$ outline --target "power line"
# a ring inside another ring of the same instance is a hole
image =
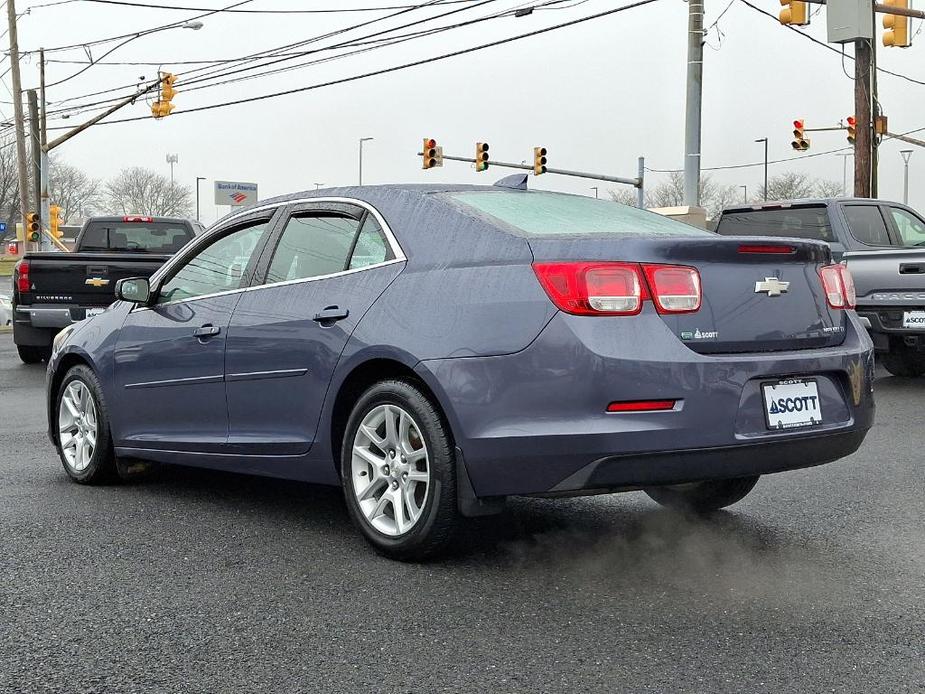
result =
[[[230,14],[266,14],[275,15],[346,13],[371,12],[414,8],[414,5],[388,5],[382,6],[351,8],[290,9],[286,10],[262,9],[240,9],[234,8],[215,10],[215,12]],[[33,6],[29,9],[50,7],[75,2],[91,2],[101,4],[122,6],[145,9],[171,10],[204,12],[210,10],[210,8],[130,2],[126,0],[61,0],[63,1]],[[444,5],[469,3],[475,0],[442,0],[438,4]]]
[[[251,97],[186,109],[174,112],[171,117],[181,114],[212,110],[229,106],[255,102],[314,90],[386,74],[441,61],[544,34],[553,31],[583,23],[628,10],[658,2],[660,0],[639,0],[626,5],[529,32],[451,52],[390,67],[312,85]],[[140,116],[107,121],[103,124],[111,124],[147,120],[151,116]],[[57,127],[51,129],[58,130],[67,128]]]

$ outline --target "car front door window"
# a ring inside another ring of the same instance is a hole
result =
[[[918,247],[925,246],[925,222],[920,218],[901,208],[891,207],[890,210],[892,218],[899,235],[899,241],[902,246],[909,247]]]
[[[258,242],[268,227],[270,220],[262,220],[240,228],[218,239],[201,250],[194,256],[172,277],[161,288],[157,302],[160,304],[214,294],[241,288],[248,282],[245,271],[253,255]]]

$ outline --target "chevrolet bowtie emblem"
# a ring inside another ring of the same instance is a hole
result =
[[[85,279],[85,284],[91,286],[96,287],[100,287],[108,285],[111,280],[102,278],[96,277]]]
[[[766,292],[769,297],[775,297],[787,292],[789,287],[789,282],[785,281],[781,281],[776,277],[766,277],[764,281],[757,281],[755,285],[755,293]]]

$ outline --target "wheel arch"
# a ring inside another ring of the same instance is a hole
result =
[[[70,351],[58,358],[47,388],[47,403],[48,431],[49,437],[54,445],[58,445],[56,419],[56,402],[61,383],[68,372],[75,366],[85,366],[97,373],[95,366],[90,358],[84,353],[77,351]]]

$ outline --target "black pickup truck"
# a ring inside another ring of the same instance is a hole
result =
[[[199,222],[187,219],[134,216],[91,217],[83,225],[77,237],[74,252],[48,252],[26,253],[14,268],[12,304],[14,340],[23,363],[35,363],[48,359],[55,334],[68,325],[105,310],[114,300],[114,288],[118,279],[151,275],[176,252],[204,229]]]
[[[715,231],[720,234],[813,239],[829,243],[834,259],[846,263],[853,277],[857,296],[857,312],[872,338],[880,364],[893,375],[911,377],[925,375],[925,219],[913,209],[895,202],[857,198],[809,199],[761,203],[731,207],[722,212]]]

